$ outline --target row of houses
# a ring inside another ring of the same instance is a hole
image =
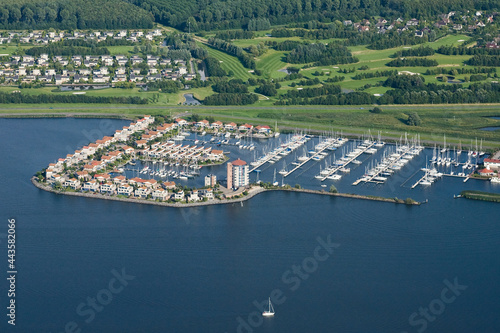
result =
[[[117,176],[113,178],[108,174],[96,174],[91,180],[89,174],[85,171],[81,171],[77,173],[77,178],[70,178],[66,179],[62,176],[56,177],[58,182],[62,183],[62,187],[69,188],[78,191],[111,195],[118,195],[145,199],[150,197],[154,200],[158,200],[162,201],[173,200],[178,201],[186,199],[191,202],[197,202],[205,199],[209,200],[214,199],[214,193],[212,188],[193,190],[186,195],[182,189],[176,190],[176,184],[172,181],[160,184],[154,179],[144,179],[137,177],[128,180],[125,176]]]
[[[469,31],[484,27],[489,23],[493,23],[495,14],[489,14],[485,15],[480,11],[476,11],[475,14],[469,13],[463,15],[457,20],[452,18],[457,14],[453,11],[446,14],[442,14],[438,16],[438,20],[433,25],[438,28],[448,27],[456,31],[464,30],[466,26]],[[396,19],[390,23],[384,18],[379,18],[375,23],[367,19],[358,22],[354,22],[351,20],[346,20],[343,22],[344,26],[351,26],[361,32],[371,31],[375,30],[379,33],[384,33],[387,31],[395,29],[399,32],[403,32],[421,25],[422,22],[415,18],[405,21],[401,18]],[[432,30],[428,27],[423,27],[424,28],[415,31],[415,36],[421,37]],[[468,23],[470,24],[464,24],[464,22]]]
[[[99,56],[74,56],[70,57],[55,56],[50,59],[47,54],[43,54],[38,57],[28,56],[12,56],[10,61],[0,62],[0,77],[4,77],[6,82],[44,82],[56,84],[94,82],[92,83],[141,82],[147,82],[165,79],[177,80],[183,78],[188,81],[195,78],[196,74],[189,74],[186,61],[179,59],[173,59],[148,55],[144,58],[137,56],[128,57],[121,55],[111,56],[107,55]],[[50,67],[59,63],[63,68],[59,70]],[[142,63],[146,64],[147,73],[138,66]],[[69,64],[78,69],[67,69]],[[128,69],[126,64],[130,64],[135,67]],[[113,66],[113,70],[107,66]]]
[[[120,130],[116,131],[114,137],[106,136],[77,150],[72,154],[67,154],[65,158],[60,158],[54,163],[50,163],[46,171],[46,181],[53,182],[59,181],[53,176],[60,175],[64,170],[64,166],[69,167],[78,165],[79,163],[87,160],[99,150],[107,147],[113,143],[121,141],[127,141],[135,132],[147,129],[150,124],[154,122],[154,117],[147,115],[125,127]],[[101,157],[101,160],[92,160],[87,164],[84,165],[84,171],[90,172],[94,172],[105,169],[107,165],[122,157],[123,154],[134,155],[135,153],[135,149],[127,146],[123,146],[121,151],[112,151]]]
[[[161,37],[163,34],[161,29],[154,29],[152,30],[129,30],[107,31],[95,31],[89,32],[79,31],[75,31],[71,33],[62,31],[57,32],[53,31],[23,31],[19,32],[15,31],[10,31],[6,32],[0,36],[0,44],[7,44],[17,42],[28,44],[45,45],[50,43],[62,41],[63,39],[72,40],[79,39],[87,41],[95,41],[99,42],[107,40],[108,38],[118,40],[126,40],[132,42],[139,42],[143,40],[153,41],[155,37]]]
[[[216,121],[211,123],[206,119],[195,122],[190,124],[185,119],[179,118],[174,121],[180,126],[192,125],[201,129],[224,130],[229,131],[233,131],[237,130],[243,132],[254,131],[260,134],[267,134],[271,133],[271,128],[267,125],[260,125],[254,126],[246,123],[238,126],[235,122],[230,122],[225,124],[220,121]]]

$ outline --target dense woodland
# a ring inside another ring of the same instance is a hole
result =
[[[50,28],[59,29],[111,29],[134,28],[152,28],[153,24],[153,16],[146,11],[122,0],[2,0],[0,3],[0,29],[46,29]]]
[[[442,13],[446,13],[450,11],[485,10],[498,9],[498,0],[483,0],[479,1],[467,0],[443,0],[439,1],[427,0],[299,0],[295,1],[283,0],[264,0],[256,1],[234,0],[127,0],[153,14],[156,21],[180,29],[189,29],[193,32],[202,30],[245,29],[255,29],[267,19],[271,25],[277,25],[316,20],[322,22],[350,19],[354,21],[375,16],[413,18],[421,19],[432,18]],[[256,21],[260,18],[264,20]]]
[[[0,104],[8,104],[27,103],[31,104],[48,103],[92,103],[115,104],[147,104],[149,100],[138,97],[105,97],[81,95],[68,95],[46,94],[34,95],[18,93],[6,93],[0,92]]]

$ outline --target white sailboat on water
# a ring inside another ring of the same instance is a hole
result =
[[[262,315],[266,317],[273,316],[274,316],[275,312],[269,297],[269,303],[268,301],[269,307],[268,305],[268,310],[263,312]]]

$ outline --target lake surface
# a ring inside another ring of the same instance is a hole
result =
[[[195,98],[194,98],[193,94],[184,94],[185,101],[184,104],[187,105],[197,105],[202,104]]]
[[[1,154],[0,167],[0,198],[3,223],[0,229],[0,238],[5,272],[7,257],[5,248],[8,218],[16,218],[17,302],[17,327],[13,330],[4,317],[0,325],[1,332],[64,332],[65,325],[71,321],[84,332],[416,332],[499,332],[500,223],[497,204],[452,198],[464,188],[500,192],[500,186],[483,181],[446,177],[427,188],[409,188],[433,150],[427,149],[383,185],[350,185],[376,156],[366,156],[364,163],[336,184],[340,191],[404,198],[408,196],[429,202],[418,207],[306,194],[275,192],[261,194],[244,203],[180,209],[57,195],[39,190],[29,182],[30,176],[58,158],[125,125],[128,121],[79,119],[0,119]],[[314,177],[323,161],[312,165],[298,178],[284,179],[287,184],[301,183],[304,187],[319,188],[320,183]],[[254,302],[264,304],[270,295],[277,296],[275,317],[264,320]],[[120,292],[108,292],[120,289],[112,269],[129,276]],[[282,162],[261,171],[261,177],[269,179]],[[335,244],[330,253],[316,248],[329,240]],[[89,298],[104,301],[94,310],[86,304]],[[447,289],[456,282],[464,287],[451,294]],[[7,280],[0,284],[1,295],[7,294]],[[430,306],[427,319],[417,312]],[[4,310],[7,305],[5,296],[1,298]],[[229,155],[236,158],[236,150]]]

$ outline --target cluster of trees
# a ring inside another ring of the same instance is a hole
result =
[[[221,80],[212,86],[213,90],[218,93],[239,93],[244,94],[248,93],[248,86],[240,79],[233,79],[229,81]]]
[[[75,0],[71,1],[59,0],[3,0],[0,4],[0,29],[46,29],[50,28],[63,29],[86,29],[90,28],[101,29],[144,28],[152,28],[153,24],[153,19],[152,15],[143,9],[135,6],[123,0]]]
[[[341,92],[340,86],[326,84],[321,87],[310,88],[306,88],[301,90],[289,90],[282,96],[289,99],[296,98],[308,98],[326,95],[337,94]]]
[[[166,36],[165,41],[166,46],[168,46],[168,50],[165,48],[157,48],[163,52],[167,52],[164,55],[169,57],[173,59],[178,59],[189,60],[190,56],[203,60],[208,56],[208,51],[203,48],[198,46],[193,38],[188,34],[173,33]],[[143,47],[147,48],[141,53],[146,54],[154,54],[148,47],[149,43],[146,43],[145,46],[141,47],[141,52]]]
[[[278,105],[357,105],[372,104],[376,102],[376,97],[370,94],[363,92],[352,92],[347,94],[343,93],[330,94],[326,96],[322,96],[311,98],[303,97],[305,98],[300,98],[280,99],[273,104]]]
[[[367,72],[359,73],[352,77],[353,80],[361,80],[369,78],[380,77],[393,76],[398,74],[398,70],[383,70],[385,71]]]
[[[51,57],[55,55],[68,56],[79,55],[83,56],[88,55],[109,55],[110,51],[105,47],[98,47],[94,46],[90,47],[82,46],[67,46],[60,42],[56,42],[58,43],[53,43],[46,46],[33,47],[25,50],[25,54],[37,57],[44,53],[49,55]]]
[[[483,83],[476,83],[472,84],[468,87],[464,87],[460,85],[446,85],[429,83],[424,86],[415,89],[405,90],[400,89],[387,91],[383,96],[379,97],[378,104],[420,104],[457,103],[461,104],[470,103],[496,103],[500,102],[500,84],[496,83],[485,82]]]
[[[0,104],[8,104],[27,103],[31,104],[44,103],[92,103],[115,104],[147,104],[148,100],[143,98],[130,96],[126,97],[108,97],[98,96],[76,95],[41,94],[39,95],[30,95],[19,93],[6,93],[0,92]]]
[[[481,66],[496,67],[500,66],[500,55],[496,55],[492,56],[488,55],[475,55],[468,60],[466,62],[467,65],[476,66]]]
[[[453,75],[455,76],[461,74],[475,74],[484,73],[486,74],[491,73],[496,73],[496,68],[488,67],[482,67],[466,68],[460,67],[462,68],[454,68],[450,69],[442,67],[439,68],[429,69],[423,74],[428,75],[436,75],[440,74]]]
[[[383,84],[383,86],[398,89],[405,90],[409,90],[425,86],[424,85],[425,79],[418,75],[397,75],[397,73],[389,77]]]
[[[462,46],[458,47],[448,46],[441,46],[437,49],[437,53],[448,55],[500,55],[500,49],[494,49],[474,47],[468,47]]]
[[[257,95],[250,93],[243,94],[229,93],[221,93],[208,96],[204,99],[203,104],[208,105],[246,105],[255,103],[258,99]]]
[[[279,90],[280,85],[278,83],[274,84],[270,82],[268,82],[261,85],[255,89],[255,92],[268,96],[273,96],[277,95],[277,87]]]
[[[303,86],[308,86],[315,85],[321,83],[321,81],[317,78],[312,79],[301,80],[295,84]]]
[[[255,69],[256,65],[255,60],[249,55],[240,47],[230,43],[224,40],[216,38],[209,38],[208,43],[215,48],[222,51],[234,56],[238,58],[244,67],[251,69]]]
[[[341,21],[347,18],[356,21],[366,18],[379,16],[388,18],[407,17],[415,17],[419,19],[434,19],[438,14],[447,13],[453,10],[463,12],[476,9],[482,10],[498,8],[498,0],[483,0],[478,3],[472,0],[443,0],[438,2],[429,0],[323,0],[299,0],[295,1],[283,0],[265,0],[255,1],[233,0],[192,1],[182,0],[126,0],[152,13],[157,22],[184,30],[190,27],[192,32],[202,30],[207,31],[212,30],[239,29],[247,27],[251,19],[268,19],[271,25],[282,25],[291,23],[317,21],[322,22],[333,22],[337,20]],[[312,27],[321,27],[321,25],[308,25]]]
[[[352,63],[360,61],[355,56],[354,58],[347,47],[337,44],[331,43],[327,45],[321,44],[300,44],[287,55],[286,61],[290,63],[307,63],[314,62],[315,65],[331,65]]]
[[[250,31],[257,31],[270,29],[271,25],[271,24],[268,18],[253,18],[255,19],[251,19],[248,21],[247,30]]]
[[[340,82],[345,80],[345,76],[332,76],[334,77],[327,78],[325,81],[325,82],[330,83]]]
[[[386,66],[393,67],[426,67],[437,66],[438,62],[434,59],[422,58],[399,58],[393,60],[386,64]]]
[[[160,91],[166,93],[177,93],[182,86],[182,83],[178,81],[168,80],[159,80],[161,81],[156,81],[148,82],[147,85],[148,90],[153,91]]]
[[[239,30],[225,30],[227,31],[223,31],[216,33],[215,38],[221,39],[229,41],[229,40],[238,39],[252,39],[255,37],[255,33],[251,31]]]
[[[212,57],[208,57],[204,59],[203,63],[206,71],[206,75],[210,77],[219,77],[226,76],[227,72],[221,67],[219,62],[216,58]]]
[[[272,41],[267,41],[266,44],[267,45],[278,51],[291,51],[301,44],[304,44],[304,42],[293,40],[286,40],[282,42]]]
[[[415,48],[407,49],[396,52],[392,57],[396,58],[405,57],[410,57],[414,56],[416,57],[429,56],[433,55],[435,51],[434,50],[433,48],[429,47],[419,46],[421,47]]]

